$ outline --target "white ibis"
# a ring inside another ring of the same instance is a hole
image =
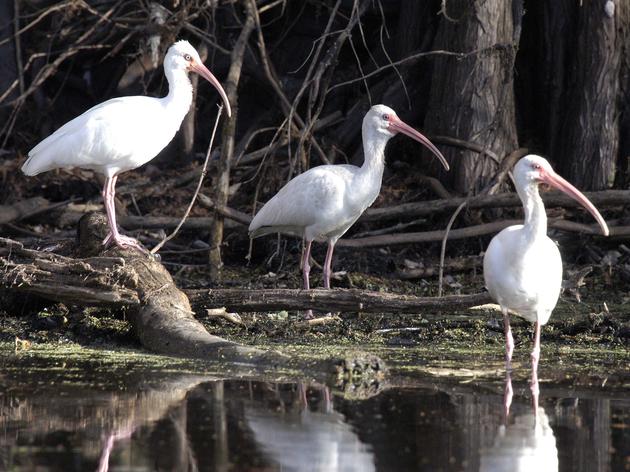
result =
[[[508,310],[535,324],[534,348],[531,354],[533,375],[535,374],[540,354],[540,334],[541,326],[547,323],[559,297],[562,279],[562,262],[560,253],[556,245],[547,235],[547,219],[543,202],[538,191],[539,183],[545,183],[564,192],[584,206],[593,216],[599,224],[604,235],[608,235],[609,231],[604,219],[595,207],[583,194],[567,181],[554,172],[547,160],[537,155],[529,155],[522,158],[516,165],[513,173],[517,192],[523,204],[525,219],[524,224],[511,226],[503,230],[492,239],[484,257],[484,277],[486,286],[490,294],[500,306],[503,314],[506,345],[506,360],[509,367],[514,347],[509,321]]]
[[[558,472],[558,452],[554,432],[550,425],[549,419],[543,407],[539,407],[537,395],[533,397],[530,412],[521,412],[513,417],[513,422],[509,421],[510,410],[513,393],[510,369],[506,373],[503,404],[504,408],[503,424],[499,428],[491,447],[483,447],[480,451],[479,472],[529,471],[544,472]],[[534,387],[538,390],[538,382],[536,377]]]
[[[448,170],[448,163],[438,149],[425,137],[398,118],[395,111],[384,105],[374,105],[363,118],[362,130],[364,162],[361,167],[350,165],[324,165],[313,168],[293,178],[270,200],[260,210],[253,219],[249,227],[250,236],[254,238],[271,233],[282,232],[302,237],[306,242],[302,258],[304,288],[309,290],[310,254],[312,241],[328,242],[328,248],[323,269],[324,287],[330,289],[331,264],[334,247],[337,241],[375,200],[380,192],[384,167],[384,152],[387,142],[399,132],[419,141],[431,150]]]
[[[114,243],[121,248],[133,248],[147,252],[135,239],[120,234],[117,228],[114,201],[116,180],[121,172],[137,168],[153,159],[172,139],[179,128],[192,103],[192,86],[187,72],[194,71],[210,82],[218,90],[230,117],[231,111],[227,95],[216,78],[203,64],[196,50],[186,41],[178,41],[169,48],[164,60],[164,72],[169,85],[169,92],[164,98],[154,98],[142,96],[132,96],[111,99],[93,107],[64,125],[32,149],[22,169],[25,174],[30,176],[57,168],[80,168],[91,169],[104,175],[106,179],[102,194],[107,215],[110,231],[103,244]]]

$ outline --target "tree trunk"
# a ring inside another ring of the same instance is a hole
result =
[[[234,152],[236,122],[238,113],[237,92],[248,39],[255,26],[254,7],[250,1],[244,0],[246,18],[237,41],[232,50],[231,63],[226,82],[225,90],[232,108],[232,116],[225,121],[222,134],[222,147],[216,177],[213,182],[214,192],[213,200],[219,206],[227,206],[231,163]],[[222,266],[221,246],[223,242],[224,216],[218,212],[215,212],[210,234],[210,247],[209,260],[211,277],[216,280]]]
[[[620,88],[619,81],[621,54],[623,50],[621,29],[628,27],[628,2],[607,2],[616,6],[612,13],[605,10],[606,1],[584,0],[581,6],[575,1],[573,7],[577,9],[576,28],[576,39],[571,43],[567,90],[564,102],[565,117],[552,150],[553,154],[560,162],[560,168],[565,177],[579,188],[587,190],[604,189],[613,183],[617,153],[619,148],[619,100]],[[550,8],[548,12],[552,25],[555,21],[554,14],[566,15],[562,9]]]
[[[443,56],[435,60],[425,129],[432,135],[447,135],[480,145],[502,158],[517,147],[513,82],[513,66],[520,28],[514,28],[513,11],[513,1],[495,0],[453,0],[445,3],[449,19],[442,17],[434,44],[432,49],[471,53],[463,59]],[[488,184],[496,169],[496,163],[478,152],[443,147],[443,151],[452,166],[452,171],[445,176],[459,193],[475,193]],[[515,16],[520,24],[520,16]]]
[[[620,71],[621,102],[620,113],[620,136],[619,151],[616,181],[616,188],[628,188],[630,185],[630,8],[625,7],[618,13],[624,15],[624,23],[621,28],[622,49]]]

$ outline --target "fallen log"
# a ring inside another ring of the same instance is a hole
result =
[[[444,269],[447,273],[451,273],[469,271],[475,269],[480,269],[483,265],[483,256],[475,256],[462,257],[462,256],[445,261]],[[424,278],[439,276],[439,264],[418,267],[398,269],[396,273],[398,278],[405,280]]]
[[[143,346],[155,352],[164,354],[248,363],[281,361],[285,356],[240,345],[212,335],[195,319],[186,295],[176,287],[170,275],[159,262],[135,251],[112,248],[101,255],[101,243],[107,231],[104,216],[99,214],[89,214],[80,221],[80,234],[79,258],[24,248],[21,243],[7,239],[0,239],[0,266],[2,270],[1,283],[4,288],[35,295],[58,302],[82,305],[90,305],[128,308],[127,315],[135,333]]]
[[[122,250],[116,247],[103,251],[102,242],[108,230],[105,218],[102,214],[91,213],[82,218],[79,227],[79,247],[69,241],[65,244],[56,244],[54,249],[65,252],[59,255],[46,250],[27,249],[20,242],[0,237],[0,290],[38,296],[52,301],[83,306],[103,306],[126,309],[126,316],[141,344],[149,350],[163,354],[196,358],[246,367],[253,372],[267,372],[280,369],[291,369],[322,381],[333,376],[337,384],[340,379],[370,383],[383,375],[385,367],[378,357],[361,353],[352,353],[344,358],[333,358],[307,362],[299,361],[275,351],[266,351],[242,345],[210,334],[195,317],[186,294],[177,288],[167,270],[156,260],[132,250]]]
[[[347,247],[375,247],[402,244],[433,242],[442,241],[446,230],[436,230],[434,231],[392,234],[350,239],[340,239],[336,245]],[[483,236],[497,233],[508,226],[522,224],[522,220],[506,220],[449,230],[448,240],[462,239]],[[582,224],[560,219],[551,219],[547,222],[550,228],[592,235],[600,235],[600,226]],[[622,237],[630,236],[630,226],[610,227],[610,237]]]
[[[453,211],[467,199],[463,197],[407,203],[390,207],[370,208],[362,215],[358,221],[381,221],[386,219],[413,218],[430,215],[441,212]],[[469,199],[467,208],[482,208],[521,207],[522,203],[516,193],[505,193],[493,195],[480,195]],[[628,205],[630,201],[630,190],[607,190],[595,192],[585,192],[586,197],[597,207],[602,207],[620,205]],[[559,192],[543,192],[541,196],[547,208],[554,207],[578,207],[581,205],[571,198]]]
[[[201,308],[224,306],[227,310],[244,311],[304,310],[313,309],[324,311],[358,312],[365,313],[424,313],[429,309],[434,310],[466,308],[491,302],[489,294],[483,293],[468,295],[452,295],[439,298],[435,297],[421,297],[353,289],[336,289],[332,290],[320,289],[303,290],[297,289],[270,289],[262,290],[240,289],[190,289],[185,291],[194,307]]]
[[[54,209],[65,205],[71,202],[73,200],[69,200],[50,204],[48,200],[42,197],[34,197],[28,199],[19,201],[11,205],[0,205],[0,224],[5,224],[31,217],[43,213],[48,212]]]

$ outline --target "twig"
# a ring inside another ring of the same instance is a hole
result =
[[[37,25],[41,21],[47,16],[57,11],[68,9],[68,7],[77,5],[76,0],[68,0],[68,1],[55,5],[50,6],[45,8],[43,12],[34,20],[30,23],[25,26],[21,29],[16,31],[15,35],[20,35]],[[9,42],[11,38],[6,38],[0,42],[0,46]],[[19,3],[19,0],[15,1]],[[14,14],[17,16],[17,13]]]
[[[21,41],[19,33],[19,0],[14,0],[14,12],[13,16],[14,32],[14,38],[16,61],[19,82],[20,94],[24,94],[25,88],[22,62],[21,45]]]
[[[501,164],[499,157],[491,150],[479,144],[460,139],[447,136],[429,136],[432,142],[442,144],[459,147],[477,152],[481,155],[486,155],[492,159],[497,165]]]
[[[358,238],[360,237],[373,236],[387,234],[395,233],[400,231],[411,226],[426,222],[427,221],[424,217],[420,219],[416,219],[408,222],[395,224],[395,225],[384,228],[379,229],[360,232],[355,234],[354,237]]]
[[[468,199],[460,204],[451,217],[448,223],[442,239],[441,246],[440,261],[439,266],[438,289],[438,297],[442,297],[443,289],[443,279],[444,263],[446,247],[446,242],[448,238],[451,228],[456,218],[463,208],[468,204]]]
[[[280,99],[280,103],[285,115],[289,116],[292,106],[274,72],[272,69],[262,32],[262,28],[255,0],[251,0],[258,36],[258,45],[263,69],[268,80],[274,91]],[[310,136],[311,143],[314,148],[323,162],[329,164],[328,158],[319,145],[313,136]],[[298,114],[294,112],[292,116],[298,127],[304,127],[305,123]],[[287,124],[290,130],[293,125],[290,120]]]
[[[308,74],[303,83],[303,86],[293,102],[293,108],[297,109],[301,95],[300,94],[307,85],[309,90],[308,111],[308,122],[303,128],[298,146],[298,150],[302,149],[307,136],[312,134],[312,130],[315,120],[318,118],[324,107],[327,94],[326,92],[332,79],[334,70],[333,65],[339,53],[342,46],[351,35],[351,31],[356,25],[367,8],[369,3],[365,1],[354,0],[352,9],[352,13],[345,28],[339,34],[322,59],[318,64],[310,78]],[[327,34],[330,26],[331,26],[337,9],[341,2],[338,1],[329,20],[325,34]],[[313,59],[312,66],[315,66],[315,59]],[[310,67],[309,73],[314,68]],[[319,93],[320,89],[325,92]]]
[[[460,22],[459,21],[459,20],[453,18],[448,15],[447,10],[447,0],[441,0],[441,7],[438,13],[444,16],[444,18],[451,22],[456,23]]]
[[[207,168],[216,132],[223,107],[223,105],[218,105],[218,112],[212,132],[211,138],[206,155],[199,180],[193,196],[180,222],[171,234],[167,236],[150,251],[151,254],[155,254],[162,246],[176,235],[186,220],[196,200],[207,172]]]
[[[503,45],[496,44],[489,47],[481,48],[466,52],[458,52],[442,50],[438,50],[416,53],[399,60],[380,67],[369,73],[363,76],[336,84],[330,87],[327,91],[328,94],[333,90],[338,88],[362,81],[366,79],[379,74],[393,67],[418,60],[422,58],[433,56],[450,56],[459,59],[463,59],[470,56],[503,47]]]

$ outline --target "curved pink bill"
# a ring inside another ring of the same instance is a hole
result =
[[[540,169],[540,179],[544,182],[564,192],[582,205],[586,209],[590,212],[600,226],[604,235],[609,236],[609,229],[603,217],[587,197],[571,184],[563,178],[550,169]]]
[[[231,107],[227,95],[224,90],[220,83],[209,70],[202,64],[195,61],[192,61],[190,65],[190,69],[198,74],[204,78],[209,82],[216,88],[222,99],[225,105],[228,117],[232,116],[231,115]]]
[[[443,155],[431,141],[419,132],[405,123],[397,117],[395,116],[390,118],[389,126],[392,131],[402,133],[421,143],[429,149],[440,161],[447,171],[451,168]]]

